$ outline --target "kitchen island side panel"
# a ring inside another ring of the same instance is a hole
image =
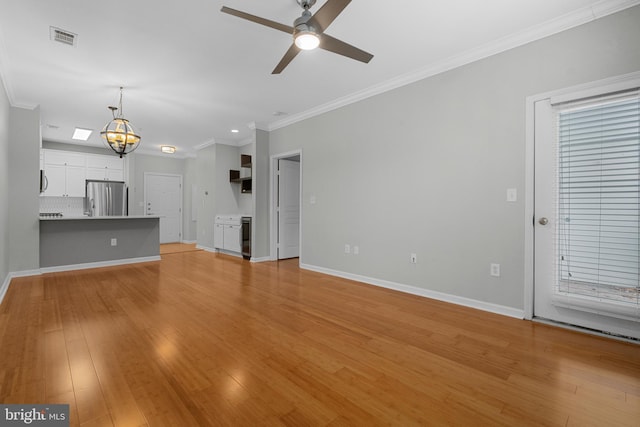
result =
[[[159,218],[155,217],[147,218],[135,218],[101,219],[90,219],[80,218],[76,220],[67,219],[63,220],[40,220],[40,268],[132,259],[159,256]],[[117,240],[116,246],[111,245],[112,238]]]

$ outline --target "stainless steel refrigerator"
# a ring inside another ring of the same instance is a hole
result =
[[[124,182],[116,181],[86,180],[85,213],[91,216],[128,216],[127,193],[127,188]]]

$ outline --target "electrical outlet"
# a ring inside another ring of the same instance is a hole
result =
[[[500,264],[496,264],[492,263],[490,266],[490,275],[495,277],[499,277],[500,275]]]
[[[353,253],[354,255],[358,255],[359,253],[359,246],[354,246],[353,249]]]
[[[117,239],[115,238],[111,238],[111,246],[117,246]]]
[[[417,264],[417,254],[413,253],[411,253],[410,258],[410,263],[415,264]]]
[[[349,244],[345,244],[344,249],[345,254],[349,254],[351,251],[350,245]]]

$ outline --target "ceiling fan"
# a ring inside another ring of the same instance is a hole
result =
[[[328,0],[313,16],[309,9],[315,4],[317,0],[295,0],[304,9],[301,16],[294,21],[293,27],[223,6],[221,11],[262,25],[288,33],[293,36],[294,41],[284,56],[272,72],[272,74],[280,74],[301,50],[310,50],[316,47],[366,63],[372,59],[373,55],[328,35],[324,32],[350,2],[352,0]]]

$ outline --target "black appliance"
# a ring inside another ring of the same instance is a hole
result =
[[[242,256],[246,259],[250,259],[251,255],[251,217],[242,217],[241,222],[242,227],[241,230]]]

